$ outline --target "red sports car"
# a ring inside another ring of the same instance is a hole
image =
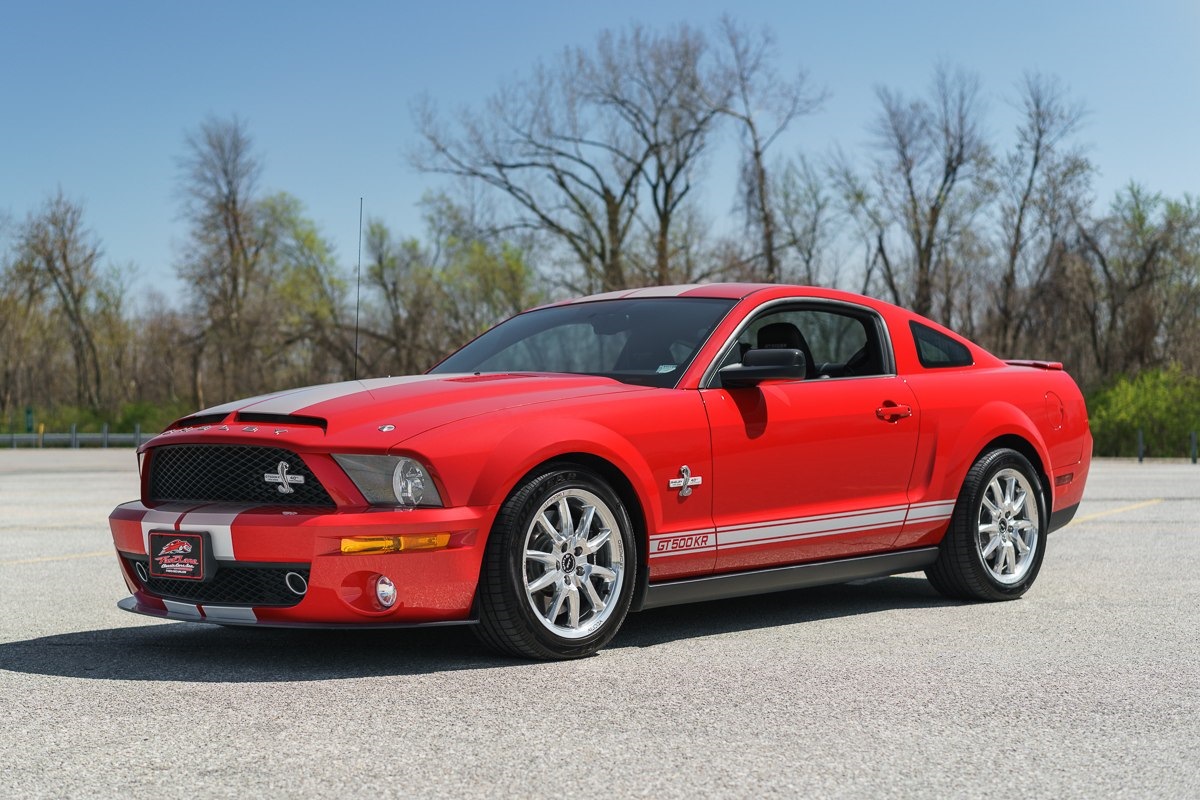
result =
[[[132,596],[118,603],[125,610],[171,619],[232,625],[373,627],[471,623],[486,644],[521,657],[566,658],[590,655],[614,637],[628,611],[922,570],[939,592],[959,599],[1002,600],[1020,597],[1038,576],[1049,533],[1069,521],[1079,504],[1090,464],[1091,438],[1082,395],[1058,362],[1003,361],[926,318],[878,300],[826,289],[773,285],[713,284],[622,291],[540,307],[497,325],[422,376],[371,379],[286,391],[218,406],[181,419],[141,448],[141,500],[120,505],[109,518],[120,565]]]

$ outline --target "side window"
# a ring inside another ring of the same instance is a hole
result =
[[[915,342],[920,363],[927,368],[939,368],[971,366],[974,362],[969,350],[962,344],[943,334],[917,322],[909,322]]]
[[[760,315],[742,330],[735,345],[722,359],[721,367],[739,363],[746,352],[752,348],[775,347],[790,347],[801,350],[807,358],[806,379],[858,377],[886,374],[884,352],[879,340],[878,329],[868,312],[825,308],[783,307]]]

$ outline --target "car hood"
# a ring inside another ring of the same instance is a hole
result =
[[[501,374],[429,375],[368,379],[308,387],[245,399],[209,408],[178,421],[176,434],[219,425],[236,435],[250,430],[250,425],[271,428],[284,439],[304,438],[310,446],[318,443],[309,435],[298,437],[302,429],[313,433],[324,430],[319,437],[325,446],[379,447],[385,443],[391,447],[419,434],[462,419],[530,405],[608,394],[653,391],[645,387],[629,385],[606,378],[584,375],[509,373]]]

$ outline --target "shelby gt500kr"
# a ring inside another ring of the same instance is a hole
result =
[[[1091,440],[1083,397],[1059,363],[1002,360],[929,320],[881,301],[833,290],[775,285],[715,284],[622,291],[534,308],[494,327],[423,375],[362,380],[281,392],[214,407],[179,420],[140,449],[141,499],[115,508],[109,522],[130,596],[119,607],[157,617],[228,625],[367,626],[472,623],[484,641],[502,651],[538,659],[590,655],[611,639],[630,610],[923,570],[937,590],[956,599],[999,600],[1021,597],[1039,574],[1049,533],[1069,521],[1080,501],[1090,463]]]

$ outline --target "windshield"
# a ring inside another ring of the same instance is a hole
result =
[[[430,373],[503,372],[545,372],[599,375],[629,383],[665,388],[674,386],[701,346],[735,302],[727,299],[674,297],[609,300],[550,307],[523,313],[496,326],[433,368]]]

